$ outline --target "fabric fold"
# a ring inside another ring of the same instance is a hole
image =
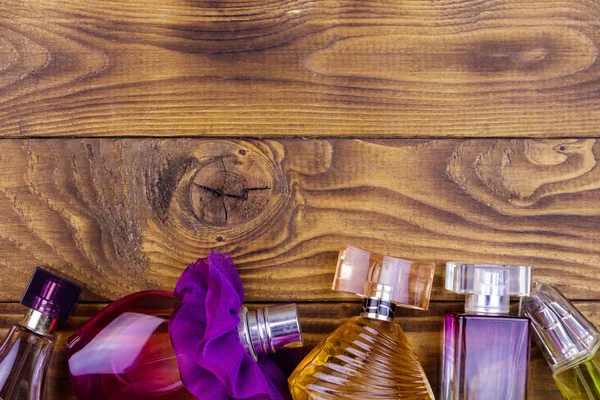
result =
[[[258,362],[245,352],[244,347],[240,341],[237,329],[240,322],[239,314],[244,302],[244,291],[240,276],[229,254],[211,252],[210,256],[189,265],[178,281],[174,294],[182,302],[172,314],[169,323],[169,333],[176,355],[183,383],[190,393],[201,399],[219,400],[224,399],[281,400],[290,398],[286,382],[287,378],[274,361],[267,357],[261,357]]]

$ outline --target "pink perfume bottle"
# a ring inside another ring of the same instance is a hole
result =
[[[68,319],[81,291],[80,287],[64,279],[37,267],[21,301],[29,309],[23,321],[13,326],[10,331],[0,350],[0,400],[37,400],[45,398],[45,380],[56,337],[53,333],[58,325],[64,323]]]
[[[180,302],[170,291],[144,291],[127,296],[111,304],[89,321],[67,341],[68,364],[75,397],[80,400],[175,400],[196,399],[188,391],[182,382],[177,358],[169,336],[169,318]],[[302,346],[302,339],[295,304],[285,304],[250,311],[242,306],[238,328],[239,339],[247,353],[255,359],[262,355],[274,353],[282,349]],[[198,306],[198,312],[203,313],[202,309]]]
[[[530,344],[530,324],[528,318],[509,315],[510,296],[524,296],[530,293],[531,272],[530,267],[497,265],[477,265],[449,262],[446,266],[446,289],[466,296],[465,313],[450,313],[445,315],[443,336],[442,385],[440,399],[447,400],[524,400],[527,396],[526,386],[527,382]]]

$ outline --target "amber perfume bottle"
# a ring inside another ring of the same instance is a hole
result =
[[[358,316],[351,318],[321,343],[301,362],[289,379],[290,389],[294,400],[313,399],[325,400],[330,399],[434,399],[429,382],[401,327],[393,321],[396,306],[424,310],[428,308],[434,270],[434,263],[407,261],[387,256],[383,257],[354,247],[344,246],[340,253],[332,290],[352,293],[363,297],[363,312]]]
[[[545,357],[553,372],[553,377],[564,398],[568,400],[600,400],[600,335],[595,326],[589,322],[561,292],[553,286],[540,281],[535,281],[531,296],[522,298],[520,312],[531,319],[534,330],[534,338],[542,353]]]
[[[446,290],[466,295],[465,313],[447,313],[444,320],[441,400],[526,400],[530,342],[530,324],[528,318],[510,315],[510,296],[524,296],[530,293],[530,267],[478,264],[468,264],[448,262],[446,273]]]

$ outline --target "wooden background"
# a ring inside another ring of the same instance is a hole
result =
[[[412,341],[434,387],[438,388],[441,317],[446,310],[461,310],[460,297],[442,292],[444,259],[533,265],[536,277],[558,284],[592,321],[600,324],[600,145],[598,135],[600,99],[600,3],[585,0],[318,0],[87,0],[0,0],[0,334],[25,312],[18,302],[35,266],[44,266],[86,286],[81,303],[62,333],[51,371],[51,400],[72,399],[62,348],[69,334],[109,302],[134,291],[153,288],[172,289],[184,266],[213,249],[231,252],[240,270],[249,304],[298,301],[308,348],[360,310],[356,299],[330,291],[338,246],[345,243],[400,257],[433,259],[440,264],[430,312],[403,311],[398,319]],[[561,399],[544,360],[534,348],[529,399]]]

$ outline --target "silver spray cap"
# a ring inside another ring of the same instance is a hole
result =
[[[588,321],[560,291],[553,286],[538,280],[534,282],[534,287],[530,296],[521,299],[520,314],[526,316],[531,319],[535,334],[534,337],[541,351],[552,369],[557,370],[567,367],[594,354],[600,343],[600,335],[595,326]]]
[[[507,314],[510,310],[510,296],[525,296],[530,293],[531,277],[531,266],[517,266],[486,264],[469,264],[457,262],[446,262],[446,276],[445,289],[457,293],[466,295],[465,310],[468,312],[486,314]]]
[[[284,349],[303,347],[303,341],[296,308],[296,304],[282,304],[258,309],[250,311],[244,306],[240,312],[240,322],[238,329],[240,340],[245,347],[247,352],[256,359],[260,356],[274,353]]]

